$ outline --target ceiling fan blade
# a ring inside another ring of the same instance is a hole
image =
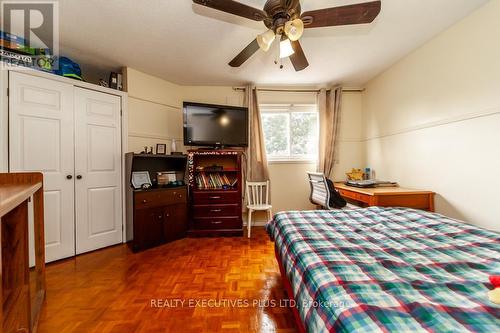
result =
[[[257,21],[261,21],[267,18],[267,14],[263,11],[259,9],[234,1],[230,0],[193,0],[194,3],[211,8],[228,13],[247,18],[253,20]]]
[[[306,28],[311,28],[333,26],[348,25],[370,23],[377,17],[381,10],[381,1],[374,1],[365,3],[329,8],[305,12],[301,17],[304,22]]]
[[[255,53],[260,49],[258,44],[257,39],[255,39],[232,60],[229,64],[229,66],[234,67],[239,67],[245,62]]]
[[[291,44],[294,51],[294,54],[293,54],[289,57],[296,71],[300,71],[308,67],[309,65],[308,61],[304,53],[300,43],[299,41],[291,41]]]

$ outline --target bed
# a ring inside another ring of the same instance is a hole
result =
[[[276,255],[285,282],[295,302],[294,311],[299,320],[299,328],[308,332],[494,332],[500,329],[500,306],[489,301],[487,293],[492,288],[488,276],[500,274],[500,234],[482,229],[438,214],[406,208],[371,208],[340,211],[297,211],[278,213],[266,228],[275,245]]]

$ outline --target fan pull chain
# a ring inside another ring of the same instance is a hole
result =
[[[283,64],[282,59],[280,56],[280,44],[279,42],[274,44],[276,44],[277,53],[276,51],[276,57],[275,62],[274,60],[275,65],[279,65],[279,68],[282,69],[284,68]],[[277,38],[277,40],[281,40],[281,38]]]

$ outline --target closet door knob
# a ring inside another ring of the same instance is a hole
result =
[[[76,179],[77,178],[79,180],[81,180],[83,178],[82,175],[77,175]]]
[[[65,177],[69,180],[70,180],[74,177],[72,175],[68,175]]]

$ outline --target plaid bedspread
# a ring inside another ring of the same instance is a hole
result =
[[[487,293],[492,287],[488,280],[489,275],[500,274],[500,234],[482,229],[436,214],[411,209],[370,207],[372,208],[343,211],[320,211],[286,212],[277,214],[267,226],[267,231],[273,240],[288,279],[291,283],[297,308],[308,332],[496,332],[500,332],[500,306],[489,301]]]

